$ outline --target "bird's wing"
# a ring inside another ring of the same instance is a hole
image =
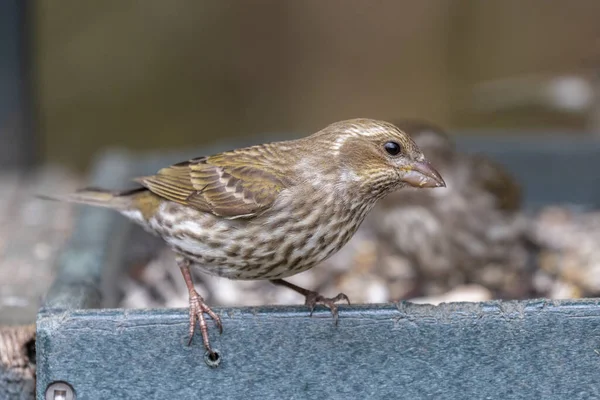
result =
[[[135,179],[152,192],[166,199],[226,218],[252,217],[271,206],[280,192],[291,183],[280,166],[273,162],[273,154],[258,147],[241,150],[236,150],[207,157],[197,158],[162,169],[155,175]]]

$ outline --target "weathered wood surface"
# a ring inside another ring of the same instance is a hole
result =
[[[20,399],[24,400],[33,399],[35,394],[35,324],[27,325],[7,327],[0,327],[0,399]]]

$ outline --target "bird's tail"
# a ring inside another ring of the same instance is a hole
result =
[[[54,196],[46,195],[37,195],[36,197],[47,200],[61,201],[68,202],[91,205],[95,206],[108,208],[120,211],[128,210],[131,207],[133,198],[136,194],[147,191],[144,187],[120,192],[105,190],[105,189],[89,187],[82,189],[70,194]]]

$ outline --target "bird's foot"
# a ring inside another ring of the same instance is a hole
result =
[[[337,325],[338,323],[338,307],[336,303],[343,300],[350,304],[350,300],[344,293],[340,293],[336,296],[332,298],[327,298],[314,291],[309,291],[306,295],[305,305],[309,306],[310,310],[310,316],[312,316],[315,306],[318,304],[324,305],[330,309],[334,320],[334,324]]]
[[[223,329],[221,320],[219,316],[211,310],[211,308],[207,305],[202,297],[195,291],[190,292],[189,301],[190,304],[189,309],[190,324],[189,322],[189,336],[188,347],[191,343],[194,335],[196,323],[198,320],[199,324],[204,346],[209,353],[209,357],[216,357],[215,353],[212,349],[210,345],[207,322],[206,324],[205,312],[211,317],[219,329],[219,333],[222,333]]]
[[[275,279],[270,281],[274,284],[284,286],[304,296],[305,296],[305,305],[308,305],[310,309],[310,315],[312,316],[315,307],[318,303],[324,305],[330,309],[334,319],[334,324],[338,325],[338,307],[336,302],[343,300],[350,304],[349,298],[344,293],[340,293],[336,296],[332,298],[327,298],[314,291],[305,289],[282,279]]]

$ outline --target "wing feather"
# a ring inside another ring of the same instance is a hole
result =
[[[169,200],[220,216],[228,218],[251,217],[263,211],[273,204],[280,192],[291,184],[291,178],[285,175],[285,170],[275,158],[273,150],[265,151],[265,144],[241,150],[236,150],[212,156],[197,158],[161,169],[155,175],[137,178],[138,182],[157,195]]]

